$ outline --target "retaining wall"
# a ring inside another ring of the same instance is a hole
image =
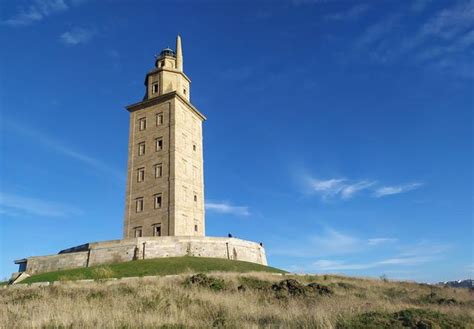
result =
[[[169,237],[148,237],[120,240],[115,240],[90,243],[87,251],[74,252],[74,247],[64,251],[57,255],[33,257],[27,258],[25,272],[29,274],[35,274],[66,269],[86,267],[97,265],[131,261],[137,259],[151,259],[155,258],[189,256],[219,258],[238,260],[267,265],[265,250],[259,243],[233,238],[207,237],[181,237],[171,236]]]

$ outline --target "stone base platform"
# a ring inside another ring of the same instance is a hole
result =
[[[120,240],[114,240],[89,243],[60,251],[57,255],[31,257],[15,261],[19,266],[19,273],[25,272],[29,275],[60,270],[87,267],[104,264],[132,261],[132,260],[187,256],[221,258],[225,259],[238,260],[267,265],[265,250],[261,244],[235,238],[207,237],[181,236],[170,236],[166,237],[144,237]]]

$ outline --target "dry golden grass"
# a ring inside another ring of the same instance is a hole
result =
[[[443,288],[404,282],[387,282],[380,280],[363,279],[335,276],[281,276],[263,273],[212,273],[207,276],[216,281],[212,288],[189,283],[190,274],[149,279],[144,278],[125,282],[115,281],[100,281],[92,283],[61,282],[47,287],[0,288],[0,328],[186,328],[190,327],[201,328],[218,327],[241,328],[273,327],[284,328],[343,328],[356,326],[357,322],[349,322],[359,314],[370,312],[389,314],[407,309],[423,309],[443,313],[448,319],[454,319],[456,327],[474,328],[474,294],[466,289]],[[295,279],[304,285],[315,282],[330,289],[333,294],[305,294],[301,295],[277,294],[271,285],[289,278]],[[97,274],[106,279],[110,274],[106,270]]]

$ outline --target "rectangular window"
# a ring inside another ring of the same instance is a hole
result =
[[[187,166],[188,168],[188,164],[187,160],[183,159],[182,160],[182,170],[184,175],[186,176],[188,172]]]
[[[198,232],[198,225],[194,225],[194,231],[197,232]]]
[[[139,130],[142,131],[146,129],[146,118],[144,117],[145,118],[140,118],[139,121]]]
[[[158,126],[163,124],[163,113],[158,113],[156,116],[156,125]]]
[[[138,144],[138,155],[140,156],[145,154],[145,142],[142,142]]]
[[[136,229],[135,227],[135,234],[134,234],[136,238],[138,237],[142,237],[142,229],[141,227],[137,227]]]
[[[182,189],[183,189],[183,193],[182,198],[183,196],[183,200],[185,203],[188,199],[188,188],[185,186],[183,186]]]
[[[161,208],[162,206],[162,196],[161,194],[158,194],[154,195],[154,208],[157,209]]]
[[[143,211],[144,207],[144,201],[142,197],[141,198],[137,198],[136,201],[136,212],[138,213]]]
[[[197,149],[196,145],[194,143],[193,145],[193,151],[196,151]]]
[[[144,181],[145,177],[145,168],[140,168],[138,169],[137,170],[137,182],[141,182]]]
[[[194,201],[197,202],[197,194],[194,194]]]
[[[184,87],[183,92],[185,96],[187,93],[187,91]]]
[[[152,94],[154,94],[158,93],[159,89],[158,91],[158,83],[156,82],[157,83],[153,83],[152,88]]]
[[[161,224],[155,224],[153,227],[154,236],[161,236]]]
[[[155,178],[157,178],[162,177],[163,173],[163,166],[160,162],[160,164],[156,164],[154,167],[155,171]]]
[[[159,151],[163,150],[163,138],[161,137],[155,140],[156,147],[156,151]]]

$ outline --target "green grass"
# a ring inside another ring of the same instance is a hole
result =
[[[285,271],[275,268],[248,262],[214,258],[192,257],[178,257],[143,260],[90,267],[44,273],[33,275],[20,283],[49,282],[64,280],[94,279],[117,278],[156,275],[163,275],[180,274],[184,272],[209,272],[213,271],[232,272],[262,272],[285,273]]]

